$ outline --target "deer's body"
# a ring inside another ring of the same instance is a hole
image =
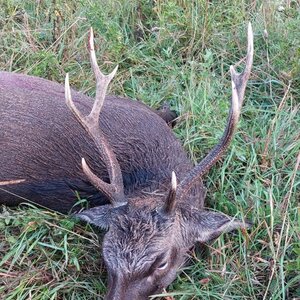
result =
[[[229,145],[239,120],[242,103],[253,60],[253,32],[249,23],[248,32],[248,48],[245,70],[239,74],[231,66],[232,88],[232,100],[226,127],[220,141],[199,164],[193,167],[184,150],[164,120],[152,110],[141,103],[116,97],[105,97],[107,89],[118,68],[106,76],[101,72],[97,64],[93,42],[93,33],[91,29],[89,41],[91,65],[96,78],[96,94],[94,103],[87,97],[70,90],[68,74],[65,83],[65,90],[58,84],[32,77],[0,72],[0,203],[15,205],[26,199],[61,212],[68,212],[76,202],[74,191],[78,191],[81,197],[87,198],[92,208],[80,212],[77,217],[102,228],[108,229],[103,242],[103,257],[108,270],[108,287],[107,300],[145,300],[155,293],[159,293],[173,281],[185,258],[187,250],[197,242],[211,241],[222,233],[246,226],[245,223],[220,213],[203,210],[204,193],[202,178],[221,156]],[[66,103],[61,100],[65,95]]]
[[[88,199],[92,207],[109,202],[85,178],[80,163],[81,157],[86,157],[97,174],[108,181],[107,171],[93,142],[73,116],[64,101],[64,87],[56,83],[43,79],[25,75],[4,72],[0,72],[0,147],[1,151],[0,160],[0,182],[19,180],[25,180],[17,184],[12,184],[1,187],[15,194],[52,209],[65,213],[71,209],[77,200],[74,191],[78,191],[80,196]],[[192,164],[188,159],[181,145],[163,119],[147,106],[137,101],[109,95],[105,100],[100,122],[100,126],[112,147],[120,164],[124,181],[125,193],[130,197],[140,196],[156,191],[161,194],[169,188],[170,175],[173,170],[179,175],[184,174],[192,168]],[[85,114],[89,111],[93,103],[92,99],[80,93],[74,91],[72,94],[75,102]],[[16,204],[25,200],[0,190],[0,203]]]

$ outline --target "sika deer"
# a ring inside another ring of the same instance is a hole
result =
[[[63,212],[70,210],[76,201],[73,191],[77,191],[89,200],[91,208],[78,213],[77,217],[97,226],[108,230],[103,240],[103,255],[109,276],[107,299],[147,299],[151,295],[159,292],[173,281],[178,270],[184,261],[187,251],[197,242],[208,242],[221,234],[248,225],[240,221],[229,217],[221,213],[206,211],[203,207],[205,194],[201,179],[222,155],[232,139],[240,114],[246,86],[251,70],[253,58],[253,35],[250,23],[248,29],[248,48],[245,71],[239,75],[231,66],[232,88],[232,100],[227,124],[222,139],[197,166],[193,167],[186,154],[165,122],[154,112],[143,104],[125,99],[105,96],[109,84],[116,72],[117,68],[109,75],[102,75],[96,62],[92,30],[89,39],[91,62],[97,84],[96,99],[90,113],[85,116],[89,108],[89,98],[70,90],[68,74],[65,83],[65,94],[67,105],[72,112],[75,118],[66,110],[61,101],[63,90],[59,85],[29,76],[0,73],[1,104],[0,108],[1,144],[2,155],[0,159],[0,202],[13,205],[21,202],[18,195],[31,200],[38,204]]]

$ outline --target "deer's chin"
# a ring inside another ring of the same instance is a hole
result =
[[[163,291],[163,287],[152,287],[152,286],[148,288],[146,286],[147,291],[141,289],[145,288],[145,286],[139,285],[134,286],[130,285],[122,285],[117,286],[114,284],[108,286],[108,291],[104,299],[105,300],[148,300],[151,295],[159,294]]]

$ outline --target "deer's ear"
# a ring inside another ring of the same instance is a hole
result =
[[[190,222],[189,226],[190,238],[195,242],[205,242],[213,240],[219,236],[223,233],[232,231],[236,229],[243,228],[249,228],[251,223],[246,223],[234,218],[232,218],[224,214],[218,212],[204,211],[194,211],[190,217]]]
[[[100,206],[85,210],[79,213],[73,215],[76,217],[89,223],[97,226],[103,229],[108,229],[110,225],[111,219],[111,214],[113,209],[112,205],[102,205],[104,206]]]

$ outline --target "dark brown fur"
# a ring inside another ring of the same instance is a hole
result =
[[[24,179],[23,183],[4,186],[2,188],[46,207],[65,213],[71,210],[77,200],[74,191],[78,191],[81,197],[89,198],[91,207],[109,202],[86,180],[81,167],[81,157],[85,157],[97,175],[108,180],[107,172],[93,142],[75,119],[65,104],[64,95],[64,88],[59,84],[35,77],[4,72],[0,72],[0,147],[1,151],[0,162],[0,181]],[[125,193],[129,196],[137,196],[157,190],[164,193],[169,187],[171,172],[175,171],[179,180],[192,168],[192,164],[178,141],[165,121],[151,109],[140,102],[114,96],[107,96],[105,101],[100,120],[101,127],[116,154],[121,167],[125,188]],[[86,113],[90,110],[93,100],[82,94],[74,91],[72,95],[80,110]],[[15,205],[25,200],[0,189],[0,203]]]

